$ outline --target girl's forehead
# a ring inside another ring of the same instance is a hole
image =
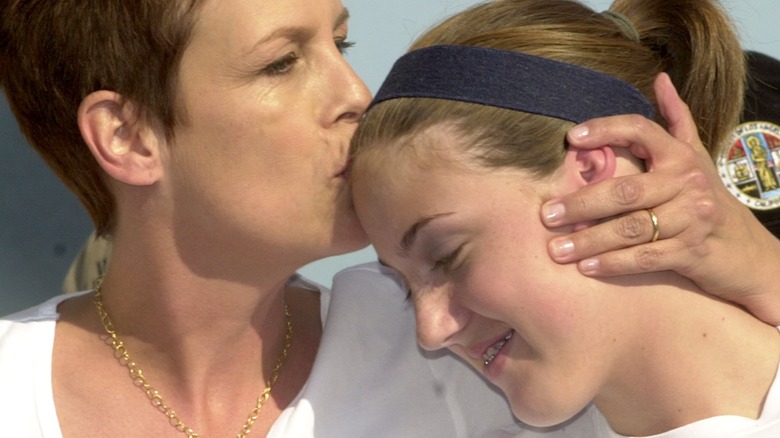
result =
[[[395,178],[409,177],[410,173],[428,172],[435,169],[447,168],[449,169],[462,168],[466,161],[463,153],[452,140],[447,132],[436,132],[436,130],[429,130],[424,132],[376,145],[363,151],[357,155],[354,165],[359,172],[362,167],[375,177],[381,175],[389,175]]]

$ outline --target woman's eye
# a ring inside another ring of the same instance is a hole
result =
[[[355,46],[355,42],[350,41],[346,41],[346,40],[342,38],[338,38],[334,40],[337,48],[342,55],[346,54],[347,53],[349,49]]]
[[[445,273],[451,270],[458,257],[463,247],[461,246],[454,251],[442,258],[434,262],[432,270],[435,271],[439,271]]]
[[[294,65],[300,58],[295,53],[291,53],[287,55],[263,68],[262,73],[270,76],[274,76],[283,75],[287,73],[291,70]]]

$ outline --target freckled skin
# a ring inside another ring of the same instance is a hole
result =
[[[506,394],[517,418],[534,426],[552,426],[570,418],[593,401],[616,431],[630,435],[653,435],[702,418],[729,413],[755,417],[777,366],[777,332],[742,310],[702,295],[690,281],[668,272],[600,280],[581,276],[574,266],[554,264],[546,255],[546,245],[553,234],[540,223],[540,207],[545,200],[577,189],[588,183],[584,175],[594,173],[587,165],[609,154],[586,156],[582,163],[576,151],[569,151],[563,165],[550,180],[541,181],[515,169],[485,169],[473,164],[460,152],[452,132],[430,128],[413,147],[388,144],[359,155],[351,171],[356,212],[381,260],[396,270],[412,291],[420,345],[427,349],[449,348],[481,371]],[[513,329],[515,334],[486,369],[482,355]],[[639,172],[639,164],[620,156],[610,176]],[[765,344],[755,349],[736,342],[731,330],[748,332]],[[736,362],[757,371],[747,382],[730,371]],[[417,230],[408,252],[399,249],[411,229]],[[428,154],[417,143],[436,152]]]

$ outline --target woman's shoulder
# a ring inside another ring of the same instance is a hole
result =
[[[56,321],[59,316],[57,308],[61,302],[88,294],[90,290],[71,294],[59,294],[39,304],[23,310],[4,316],[0,318],[0,327],[7,327],[18,326],[21,324],[39,321]],[[0,329],[0,334],[3,332]]]
[[[38,433],[56,435],[59,430],[54,407],[51,386],[51,360],[54,342],[56,323],[59,318],[57,307],[61,302],[87,293],[59,295],[31,308],[0,318],[0,389],[0,414],[2,426],[1,436],[38,436]]]
[[[59,318],[58,305],[64,301],[90,293],[86,292],[55,296],[40,304],[4,317],[0,318],[0,375],[4,374],[4,368],[14,363],[19,363],[20,359],[42,354],[50,355],[53,342],[56,323]]]
[[[40,304],[18,312],[0,318],[0,375],[3,367],[11,359],[26,356],[38,346],[45,345],[42,338],[47,337],[53,339],[54,330],[59,314],[56,307],[63,301],[83,294],[73,294],[71,295],[58,295]]]

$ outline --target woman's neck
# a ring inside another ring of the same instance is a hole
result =
[[[308,261],[306,248],[283,248],[280,239],[239,239],[222,230],[183,230],[161,214],[144,213],[141,206],[137,209],[144,220],[118,221],[113,236],[113,250],[102,288],[102,302],[124,347],[150,384],[189,426],[205,436],[235,434],[257,402],[284,351],[288,353],[276,383],[253,428],[253,434],[265,435],[285,407],[296,397],[310,375],[321,337],[319,293],[297,289],[286,284],[297,267]],[[82,436],[90,430],[106,430],[106,435],[115,435],[130,424],[139,436],[160,436],[175,431],[132,380],[127,366],[117,359],[111,346],[105,343],[106,331],[90,294],[65,301],[60,307],[53,358],[57,399],[62,423],[72,436]],[[93,412],[106,406],[119,407],[128,421],[103,427],[82,412]],[[291,314],[292,342],[287,348],[285,305]],[[59,408],[71,407],[71,412],[61,412]]]
[[[184,304],[178,309],[174,303],[183,304],[178,298],[168,298],[169,291],[157,289],[162,298],[152,297],[145,291],[135,300],[123,300],[133,290],[115,278],[103,286],[106,298],[113,293],[118,299],[106,302],[106,307],[121,341],[150,384],[164,396],[164,401],[175,410],[186,423],[205,435],[223,435],[236,432],[267,382],[274,374],[274,366],[285,349],[288,354],[270,397],[253,429],[264,435],[282,411],[302,388],[311,371],[321,336],[319,293],[289,287],[275,294],[279,299],[252,305],[247,299],[248,310],[211,303],[211,298],[199,300],[197,294],[186,295],[191,299],[213,306],[211,314],[196,306]],[[71,376],[85,376],[89,383],[79,380],[77,393],[72,395],[68,388],[57,387],[56,392],[65,398],[89,400],[103,388],[112,387],[116,404],[126,411],[135,412],[129,417],[151,429],[147,435],[156,436],[170,429],[163,417],[144,397],[104,339],[106,335],[90,294],[65,301],[60,307],[61,316],[55,339],[62,340],[55,349],[54,360],[61,372],[57,382],[71,382]],[[286,332],[285,303],[289,309],[292,326],[292,343],[286,348]],[[225,289],[208,291],[216,295],[232,292]],[[138,306],[143,300],[148,299],[147,306]],[[230,309],[236,314],[230,319]]]
[[[192,254],[186,259],[179,258],[175,246],[165,244],[164,238],[151,239],[145,236],[133,241],[116,238],[112,257],[102,288],[104,305],[118,334],[140,364],[169,380],[169,385],[188,389],[188,399],[197,399],[208,393],[208,385],[214,385],[214,376],[236,376],[236,384],[252,381],[254,388],[268,376],[258,376],[257,369],[269,373],[282,347],[286,325],[284,304],[289,304],[292,312],[301,313],[296,301],[289,301],[287,281],[294,270],[283,271],[273,264],[261,264],[259,258],[254,269],[232,270],[227,262],[212,252],[201,257],[213,257],[213,269],[223,273],[218,276],[207,276],[192,269]],[[306,337],[319,341],[319,333],[304,333],[308,326],[295,323],[296,349]],[[85,310],[85,317],[95,324],[100,323],[94,306]],[[313,308],[315,317],[320,316],[318,306],[307,306]],[[221,377],[221,386],[231,386]],[[219,263],[226,267],[220,270]]]
[[[634,325],[636,335],[623,351],[607,382],[594,400],[614,430],[622,434],[643,436],[664,432],[698,420],[720,415],[735,415],[751,418],[759,418],[764,399],[775,377],[780,356],[780,335],[777,329],[760,321],[742,309],[698,292],[686,281],[672,276],[674,285],[650,286],[634,285],[634,290],[621,292],[630,295],[630,304],[641,309]]]

